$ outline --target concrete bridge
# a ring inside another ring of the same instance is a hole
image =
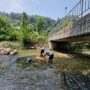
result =
[[[65,29],[59,31],[51,36],[49,36],[49,48],[52,49],[60,49],[60,47],[63,49],[65,49],[66,46],[66,48],[69,47],[68,44],[68,42],[90,42],[90,12],[89,14],[83,17],[75,22],[70,26],[65,28]]]
[[[82,16],[81,14],[81,18],[73,23],[73,24],[69,26],[64,28],[63,30],[59,30],[59,31],[50,36],[49,37],[49,49],[53,49],[60,50],[58,49],[62,50],[60,49],[66,50],[70,49],[70,46],[68,42],[90,42],[90,13],[86,14],[86,15],[82,17]],[[90,0],[88,0],[89,1],[90,3]]]

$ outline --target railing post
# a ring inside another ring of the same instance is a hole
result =
[[[81,19],[83,16],[83,8],[84,0],[81,0]]]

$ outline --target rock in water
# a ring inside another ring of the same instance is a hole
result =
[[[9,54],[14,55],[18,54],[18,50],[16,49]]]
[[[26,63],[30,63],[32,60],[28,57],[26,61]]]
[[[11,54],[10,53],[10,48],[3,48],[1,49],[0,50],[0,54],[7,55]]]

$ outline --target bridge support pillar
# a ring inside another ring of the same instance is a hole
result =
[[[56,44],[57,46],[56,42],[49,42],[49,49],[53,50],[57,47]]]
[[[49,42],[49,49],[57,50],[61,51],[59,50],[63,51],[67,51],[70,50],[70,44],[67,42]]]

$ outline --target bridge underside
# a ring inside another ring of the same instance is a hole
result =
[[[49,49],[58,50],[62,50],[66,51],[70,50],[70,47],[69,42],[90,42],[90,35],[86,35],[88,36],[83,36],[73,37],[60,39],[50,41],[49,44]]]
[[[53,35],[49,37],[49,43],[50,41],[49,48],[52,49],[62,49],[69,50],[70,49],[69,42],[90,42],[90,13],[86,15],[80,19],[76,21],[71,25],[73,26],[67,27],[64,29],[57,32]]]
[[[60,42],[90,42],[90,35],[86,35],[88,36],[84,36],[72,37],[60,39],[53,40],[51,41]]]
[[[70,46],[68,42],[60,42],[56,41],[54,42],[49,42],[49,49],[56,50],[66,51],[70,50]]]

